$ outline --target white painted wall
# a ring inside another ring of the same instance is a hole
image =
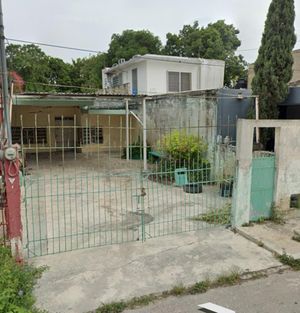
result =
[[[199,89],[202,90],[219,89],[224,87],[224,66],[221,66],[219,62],[211,61],[209,63],[207,62],[201,65],[200,73],[199,78]]]
[[[179,63],[175,62],[147,60],[147,72],[148,86],[147,93],[148,95],[163,94],[168,93],[167,82],[168,82],[167,77],[167,72],[169,71],[180,72],[184,72],[191,73],[192,90],[196,90],[200,88],[198,88],[198,78],[200,66],[196,64]]]
[[[138,83],[138,94],[147,94],[147,65],[146,61],[143,61],[136,64],[131,65],[122,71],[123,84],[129,83],[129,88],[131,94],[132,91],[132,70],[136,68],[137,69]]]
[[[123,84],[129,84],[130,94],[132,90],[132,70],[137,68],[138,74],[138,94],[149,95],[164,94],[168,93],[168,77],[167,73],[171,71],[180,72],[191,73],[191,86],[192,90],[202,90],[219,89],[223,87],[225,62],[216,60],[202,60],[202,64],[183,62],[162,60],[145,58],[134,63],[124,64],[120,66],[120,71],[122,71]],[[105,81],[105,74],[103,71],[103,81]],[[115,71],[119,71],[117,67]]]

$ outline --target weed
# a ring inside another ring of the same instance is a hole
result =
[[[241,276],[239,272],[238,271],[234,271],[228,275],[222,275],[217,278],[212,284],[214,287],[227,286],[231,286],[236,284],[240,282],[241,278]]]
[[[223,208],[203,214],[196,216],[191,219],[194,221],[203,221],[210,224],[214,224],[227,225],[231,223],[231,204],[226,204]]]
[[[271,212],[270,221],[272,221],[274,223],[282,225],[285,224],[284,215],[282,211],[280,211],[280,209],[273,204],[271,208]]]
[[[290,256],[285,253],[279,256],[278,255],[278,259],[282,264],[290,266],[293,270],[298,271],[300,270],[300,259],[295,259],[291,256]]]
[[[179,296],[185,294],[186,294],[186,288],[181,284],[176,286],[175,286],[169,291],[169,295]]]
[[[137,307],[146,306],[153,302],[157,299],[157,295],[151,294],[150,295],[146,295],[139,297],[135,297],[130,300],[126,303],[126,307],[130,309],[133,309]]]
[[[33,295],[33,289],[36,282],[39,279],[46,268],[44,267],[36,268],[25,263],[24,265],[18,265],[12,257],[9,249],[0,245],[0,313],[15,312],[22,312],[26,313],[33,312],[38,312],[40,311],[34,308],[35,299]]]
[[[96,310],[95,312],[98,313],[119,313],[123,312],[126,308],[126,303],[121,301],[122,302],[116,302],[108,304],[105,304],[97,309]]]
[[[250,222],[242,224],[242,227],[253,227],[254,225],[254,223],[253,222]]]
[[[259,247],[264,247],[264,244],[260,239],[257,244]]]
[[[210,287],[211,283],[207,278],[207,280],[199,282],[189,287],[187,290],[189,294],[198,294],[207,292]]]
[[[295,242],[300,242],[300,236],[298,235],[294,235],[292,238],[292,240],[297,241]]]
[[[241,279],[241,274],[237,271],[233,271],[228,274],[224,274],[212,281],[208,279],[196,283],[190,286],[186,287],[181,284],[173,287],[171,290],[162,292],[161,294],[152,294],[134,298],[126,302],[124,301],[107,304],[105,304],[97,309],[94,313],[120,313],[127,309],[134,309],[140,307],[145,306],[155,301],[172,296],[180,296],[192,294],[198,294],[207,292],[209,289],[214,288],[226,286],[231,286],[235,284],[240,283]]]

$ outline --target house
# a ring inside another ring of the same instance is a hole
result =
[[[12,141],[21,145],[24,153],[33,153],[37,154],[44,153],[71,152],[80,152],[84,153],[108,151],[113,152],[118,151],[122,154],[122,149],[126,144],[126,134],[125,99],[123,95],[106,95],[62,93],[58,94],[44,93],[26,93],[13,96],[12,117]],[[133,143],[137,138],[136,130],[138,127],[138,123],[134,117],[130,115],[129,119],[130,131],[130,139]],[[142,100],[136,97],[125,96],[129,103],[129,109],[133,110]]]
[[[119,156],[124,155],[124,150],[127,145],[141,145],[143,137],[143,102],[144,96],[122,95],[107,95],[60,93],[61,94],[41,93],[26,93],[13,96],[12,123],[12,142],[21,144],[23,152],[36,155],[46,153],[47,156],[64,152],[73,154],[114,153]],[[247,90],[243,90],[243,97],[240,96],[241,91],[235,90],[224,89],[220,90],[193,91],[181,93],[176,93],[147,97],[145,108],[147,132],[147,144],[154,148],[163,135],[173,129],[188,129],[190,133],[201,136],[208,142],[214,145],[218,136],[228,137],[235,141],[236,117],[245,117],[247,110],[252,101]]]
[[[294,61],[293,68],[293,76],[290,82],[291,86],[292,85],[298,82],[299,84],[300,80],[300,49],[296,50],[295,49],[292,53]],[[254,64],[250,64],[248,70],[248,89],[251,89],[252,81],[254,77],[255,74],[254,69]]]
[[[109,93],[116,88],[120,90],[126,90],[127,93],[133,95],[152,95],[172,93],[200,90],[209,90],[223,88],[224,76],[225,62],[220,60],[210,60],[198,58],[194,58],[147,54],[145,55],[137,55],[126,62],[123,58],[116,64],[110,68],[106,68],[102,70],[102,76],[103,88],[106,93]]]
[[[280,114],[279,115],[280,119],[300,119],[300,49],[292,51],[294,61],[293,68],[293,75],[291,80],[289,84],[289,93],[287,98],[283,103],[279,104],[279,110]],[[251,90],[251,86],[254,75],[254,64],[250,64],[248,71],[248,89]]]

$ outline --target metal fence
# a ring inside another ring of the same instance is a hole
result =
[[[160,150],[158,143],[176,129],[167,127],[146,130],[150,138],[156,138],[151,142],[147,142],[147,171],[144,167],[142,139],[143,131],[133,118],[129,123],[129,127],[125,127],[124,117],[106,117],[106,121],[101,120],[101,116],[95,116],[80,125],[76,116],[68,122],[64,117],[52,120],[55,125],[51,125],[51,116],[43,125],[36,115],[33,124],[21,122],[19,128],[15,128],[15,141],[19,140],[23,159],[22,200],[22,213],[24,226],[24,243],[29,257],[56,253],[85,248],[135,241],[143,241],[155,237],[230,224],[233,171],[228,165],[234,158],[234,150],[230,145],[230,139],[224,144],[217,140],[216,128],[212,126],[179,127],[176,131],[180,134],[189,134],[208,143],[208,152],[184,159],[171,158]],[[207,138],[216,138],[213,142],[207,142]],[[130,154],[125,156],[128,149]]]

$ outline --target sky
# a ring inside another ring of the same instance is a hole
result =
[[[107,51],[112,33],[120,33],[127,28],[136,30],[145,29],[149,30],[160,38],[164,44],[167,32],[177,33],[186,24],[191,24],[197,19],[202,27],[210,23],[222,19],[240,29],[239,39],[243,42],[238,52],[250,63],[255,61],[260,43],[267,11],[271,0],[175,0],[110,0],[106,1],[100,0],[2,0],[5,30],[5,37],[10,38],[54,44],[94,50],[103,52]],[[41,47],[47,54],[61,58],[69,62],[73,59],[89,56],[89,53],[55,48]],[[299,42],[294,47],[300,49],[300,16],[296,15],[295,27]],[[300,0],[295,0],[296,12],[300,12]]]

